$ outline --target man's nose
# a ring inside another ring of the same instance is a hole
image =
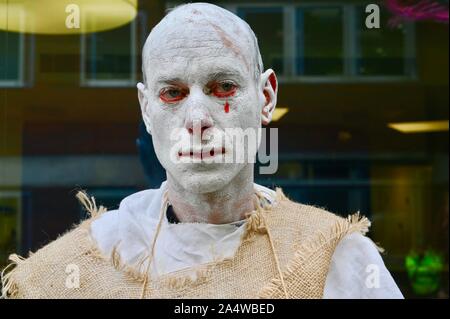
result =
[[[204,94],[200,89],[200,92],[193,92],[189,95],[189,99],[186,112],[185,127],[190,134],[194,134],[194,130],[196,131],[200,131],[202,135],[205,130],[213,126],[214,124],[213,120],[210,114],[207,106],[208,100]]]

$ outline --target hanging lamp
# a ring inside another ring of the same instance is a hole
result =
[[[42,34],[51,34],[64,35],[97,32],[113,29],[119,27],[128,23],[136,17],[137,11],[137,0],[0,0],[0,30],[2,30],[25,33]]]

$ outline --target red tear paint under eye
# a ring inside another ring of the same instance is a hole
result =
[[[272,74],[269,77],[269,81],[274,91],[276,91],[276,78],[274,73],[270,73]]]
[[[224,105],[224,109],[225,113],[229,113],[229,104],[227,100]]]

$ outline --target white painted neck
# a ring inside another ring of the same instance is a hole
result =
[[[253,177],[254,171],[253,164],[247,164],[242,170],[231,182],[221,189],[210,193],[195,193],[183,188],[167,171],[168,198],[178,219],[182,222],[195,222],[217,224],[222,224],[234,222],[244,219],[246,214],[254,210],[254,195],[255,193],[253,181]]]

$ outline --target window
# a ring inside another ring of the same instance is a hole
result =
[[[365,4],[357,3],[336,3],[319,4],[311,2],[279,7],[262,4],[243,4],[227,5],[226,8],[236,13],[249,23],[257,36],[265,68],[273,68],[277,73],[281,81],[297,80],[306,81],[311,81],[382,80],[414,79],[415,75],[414,28],[412,23],[407,23],[394,27],[388,25],[390,14],[380,5],[381,29],[368,29],[365,25],[365,20],[368,14],[365,10]]]
[[[137,66],[139,62],[137,55],[143,45],[142,41],[145,37],[145,15],[140,11],[135,19],[130,23],[115,29],[81,36],[81,84],[89,86],[134,86],[136,83],[136,78]]]
[[[344,68],[343,25],[343,17],[342,8],[338,7],[323,7],[313,8],[299,8],[297,14],[297,48],[298,52],[297,57],[297,74],[302,75],[314,75],[316,76],[339,75],[343,74]]]
[[[0,31],[0,87],[15,87],[24,85],[24,35],[20,33]]]
[[[413,70],[407,68],[411,58],[407,52],[406,41],[409,25],[388,26],[388,21],[389,15],[385,12],[381,11],[380,22],[381,28],[377,29],[366,29],[365,22],[366,15],[364,7],[357,7],[356,16],[356,50],[356,71],[358,75],[368,76],[372,75],[376,76],[385,75],[405,75]]]
[[[283,47],[284,40],[283,19],[283,11],[281,7],[272,7],[262,8],[244,7],[238,9],[238,15],[246,21],[253,30],[258,39],[258,43],[263,60],[264,67],[274,69],[279,74],[284,74],[283,60],[284,56]]]

